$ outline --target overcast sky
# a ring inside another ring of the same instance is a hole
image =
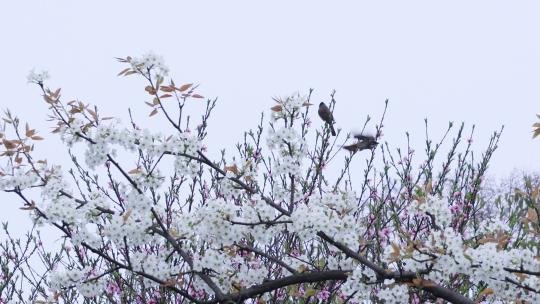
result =
[[[515,169],[539,170],[540,140],[531,140],[531,126],[540,110],[540,1],[311,1],[109,1],[50,1],[3,1],[0,5],[1,56],[4,70],[0,75],[1,109],[8,108],[46,133],[46,108],[36,86],[26,85],[26,76],[31,68],[47,69],[52,76],[50,87],[62,87],[66,99],[76,98],[98,105],[103,114],[126,117],[128,106],[139,110],[141,119],[146,116],[144,84],[140,79],[116,77],[124,67],[113,57],[138,56],[150,50],[163,56],[176,83],[194,82],[201,84],[199,92],[207,97],[220,97],[209,138],[211,148],[232,147],[244,130],[256,126],[261,111],[267,111],[273,104],[271,97],[314,88],[314,102],[324,101],[335,88],[338,104],[335,114],[338,125],[347,131],[358,126],[368,114],[376,118],[381,114],[386,97],[390,102],[383,140],[403,146],[405,131],[409,131],[420,151],[424,134],[423,119],[428,118],[433,136],[441,135],[450,121],[476,124],[475,147],[479,151],[486,146],[489,135],[505,124],[505,131],[490,168],[492,174],[503,177]],[[144,126],[158,130],[162,125],[154,119]],[[56,151],[58,146],[41,147],[44,155]],[[2,193],[0,204],[5,205],[11,201]],[[18,214],[17,206],[9,206]]]

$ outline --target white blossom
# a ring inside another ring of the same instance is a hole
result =
[[[43,70],[40,72],[36,72],[35,68],[34,67],[29,73],[27,76],[27,82],[30,83],[42,84],[44,81],[50,79],[50,75],[48,71]]]

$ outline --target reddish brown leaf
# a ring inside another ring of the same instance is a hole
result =
[[[87,109],[87,110],[90,114],[94,120],[95,121],[97,121],[98,120],[97,115],[98,114],[94,111],[90,109]]]
[[[21,207],[18,209],[25,210],[32,210],[36,208],[35,202],[32,200],[31,199],[31,203],[26,205],[25,207]]]
[[[494,293],[494,290],[493,289],[488,287],[489,288],[484,289],[480,294],[480,296],[486,296],[490,295]]]
[[[396,258],[400,256],[400,248],[397,244],[393,243],[391,244],[393,252],[392,251],[391,255]]]
[[[26,123],[25,128],[25,133],[26,137],[30,137],[34,135],[35,133],[35,129],[30,129],[29,125],[27,124],[29,123]]]
[[[192,97],[195,98],[204,98],[204,96],[197,94],[193,94]]]
[[[129,71],[130,69],[131,68],[127,68],[121,71],[121,72],[116,75],[119,76],[120,76],[125,73]]]
[[[15,145],[14,141],[9,141],[5,139],[3,139],[2,142],[6,149],[12,149],[16,147],[16,143]]]
[[[127,210],[122,216],[124,223],[127,221],[132,212],[132,209],[131,208]]]
[[[130,174],[134,174],[139,173],[141,172],[140,168],[137,168],[133,169],[127,172]]]
[[[226,166],[225,169],[226,172],[229,171],[235,174],[238,174],[238,169],[236,165],[236,164],[231,165],[233,166]]]
[[[49,97],[50,96],[44,95],[43,96],[44,99],[47,103],[52,104],[56,102]]]
[[[156,93],[155,89],[151,86],[147,86],[145,87],[145,91],[147,91],[150,95],[154,95]]]
[[[166,92],[170,92],[174,91],[174,88],[169,86],[162,86],[160,89],[161,91]]]
[[[51,93],[51,96],[55,99],[57,99],[59,96],[61,89],[62,88],[58,88],[54,93]]]
[[[178,90],[181,92],[183,92],[189,89],[193,84],[191,83],[189,84],[185,84],[181,86]]]
[[[536,211],[532,208],[528,208],[527,215],[526,214],[526,219],[530,222],[536,222],[538,221],[538,217]]]
[[[176,286],[177,283],[178,282],[173,279],[168,279],[164,281],[161,285],[165,287],[172,287]]]
[[[281,105],[276,105],[270,108],[270,109],[275,112],[281,112],[282,110],[283,109]]]

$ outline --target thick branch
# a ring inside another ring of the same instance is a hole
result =
[[[349,257],[358,260],[359,262],[373,270],[377,275],[379,277],[383,279],[393,279],[398,282],[407,283],[412,283],[412,279],[419,278],[417,273],[411,272],[388,272],[382,267],[370,261],[366,258],[360,255],[341,243],[334,240],[323,232],[319,231],[317,235],[327,242],[333,245],[342,251]],[[422,286],[421,289],[425,290],[435,296],[446,300],[452,303],[461,303],[474,304],[473,301],[452,290],[433,283],[426,286]]]
[[[331,270],[327,271],[320,271],[303,273],[297,274],[282,278],[262,283],[262,284],[251,287],[234,294],[225,295],[224,301],[215,301],[209,303],[231,303],[229,302],[240,303],[247,299],[255,297],[255,296],[288,286],[303,283],[310,283],[330,281],[336,280],[343,281],[347,279],[347,273],[342,270]]]

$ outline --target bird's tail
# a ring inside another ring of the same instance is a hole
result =
[[[332,136],[336,136],[336,134],[333,124],[329,124],[329,125],[331,132]]]

